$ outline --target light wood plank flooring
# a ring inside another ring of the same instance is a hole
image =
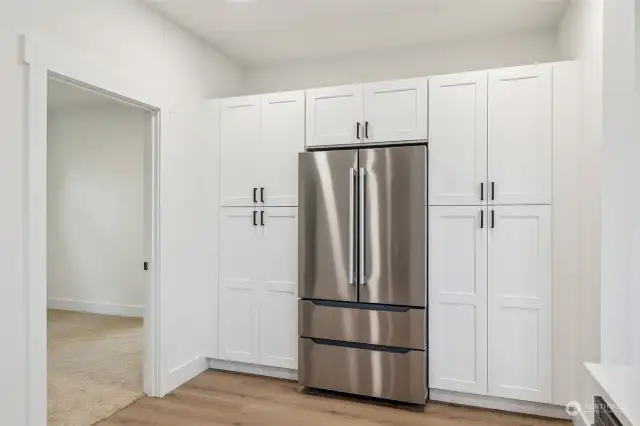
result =
[[[484,410],[431,403],[423,410],[397,408],[351,399],[301,394],[296,383],[274,379],[210,371],[197,377],[162,399],[144,398],[99,424],[99,426],[216,426],[220,425],[247,426],[326,426],[330,425],[359,426],[372,425],[485,426],[511,426],[570,425],[570,422],[514,415]]]

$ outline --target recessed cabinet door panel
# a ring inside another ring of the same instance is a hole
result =
[[[297,213],[297,208],[265,208],[264,213],[264,226],[260,226],[261,240],[259,245],[260,283],[259,297],[260,301],[260,364],[269,366],[292,369],[297,369],[297,232],[298,228]]]
[[[258,310],[259,306],[257,245],[258,241],[258,227],[253,225],[253,209],[241,208],[222,208],[220,226],[220,264],[219,275],[220,279],[219,312],[219,358],[233,361],[255,363],[259,362],[258,349]]]
[[[552,156],[552,70],[550,66],[525,66],[489,72],[489,181],[493,183],[490,204],[549,204],[551,200]]]
[[[351,144],[362,142],[364,137],[363,100],[363,85],[350,85],[307,90],[306,94],[307,136],[306,142],[307,146],[325,146]]]
[[[495,219],[489,232],[489,395],[500,397],[547,403],[551,403],[552,363],[551,282],[551,206],[499,206],[489,209]]]
[[[270,94],[262,96],[262,121],[261,146],[260,153],[256,159],[256,173],[259,172],[261,189],[260,200],[267,206],[297,206],[298,184],[297,166],[298,162],[297,154],[305,150],[305,91],[296,91]]]
[[[487,391],[487,221],[486,207],[432,207],[430,211],[429,290],[429,331],[430,388],[486,395]]]
[[[220,154],[220,201],[222,206],[254,206],[254,188],[259,186],[255,165],[261,132],[261,104],[259,96],[249,96],[247,97],[222,99],[219,104],[220,122],[219,126]]]
[[[364,86],[365,123],[364,142],[383,142],[421,140],[427,140],[427,98],[428,78],[417,78],[384,82],[369,83]]]
[[[475,72],[434,77],[430,79],[429,112],[430,116],[429,139],[430,160],[429,175],[429,205],[482,205],[487,204],[487,72]]]

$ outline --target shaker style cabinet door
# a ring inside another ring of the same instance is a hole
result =
[[[430,89],[429,100],[429,205],[482,205],[487,203],[488,188],[487,179],[487,72],[471,72],[465,73],[432,77],[429,84]]]
[[[260,149],[255,158],[256,169],[255,173],[260,176],[260,188],[259,201],[266,206],[298,206],[298,153],[305,151],[305,91],[296,91],[270,94],[261,96],[262,100],[262,127],[260,143]]]
[[[429,388],[487,395],[487,230],[488,224],[486,207],[438,207],[430,208],[429,293],[429,355],[430,365]]]
[[[364,141],[363,92],[363,85],[350,85],[306,90],[306,118],[307,135],[306,142],[308,147],[319,146],[353,144]]]
[[[552,67],[545,65],[533,65],[493,71],[489,72],[489,122],[488,133],[489,155],[489,179],[491,187],[490,204],[551,204],[552,166]]]
[[[259,360],[259,317],[258,312],[260,300],[258,252],[259,242],[259,212],[255,217],[254,209],[240,208],[222,208],[220,224],[219,293],[219,355],[221,359],[256,364]]]
[[[488,264],[489,290],[489,395],[499,397],[546,403],[551,403],[552,369],[552,310],[551,206],[488,206],[492,218],[489,232],[489,260]]]
[[[260,240],[258,245],[259,255],[257,261],[260,266],[258,295],[260,307],[260,364],[279,368],[297,369],[297,344],[298,340],[297,329],[297,246],[298,222],[297,208],[265,208],[261,223],[265,224],[259,228]]]
[[[388,142],[422,140],[427,140],[427,126],[428,116],[427,112],[428,78],[408,79],[364,84],[364,111],[365,117],[364,142]]]
[[[249,96],[245,97],[223,99],[219,101],[220,185],[220,200],[221,206],[253,206],[258,198],[257,189],[259,185],[255,168],[261,135],[261,96]]]

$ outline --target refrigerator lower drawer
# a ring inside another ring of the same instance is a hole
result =
[[[316,338],[413,349],[420,350],[425,350],[426,342],[426,309],[405,309],[389,310],[363,309],[354,304],[350,307],[343,305],[303,300],[299,300],[298,313],[298,328],[300,337]]]
[[[305,338],[299,338],[299,384],[303,386],[417,404],[424,404],[426,391],[426,353],[422,351],[390,352],[324,344]]]

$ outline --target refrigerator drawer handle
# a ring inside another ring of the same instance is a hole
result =
[[[354,349],[361,349],[371,351],[380,352],[384,352],[400,354],[407,354],[413,350],[406,348],[401,348],[393,347],[371,344],[352,342],[339,341],[327,339],[317,338],[308,338],[317,345],[331,346]]]
[[[349,210],[349,238],[348,257],[349,261],[348,266],[349,280],[349,284],[355,284],[356,280],[356,271],[354,258],[355,256],[355,231],[356,227],[355,220],[355,190],[357,175],[355,168],[350,168],[349,173],[349,203],[350,201]]]
[[[359,267],[360,275],[359,284],[362,285],[366,284],[366,232],[365,228],[366,188],[366,168],[360,168],[359,197],[359,234],[360,238],[359,243]]]

